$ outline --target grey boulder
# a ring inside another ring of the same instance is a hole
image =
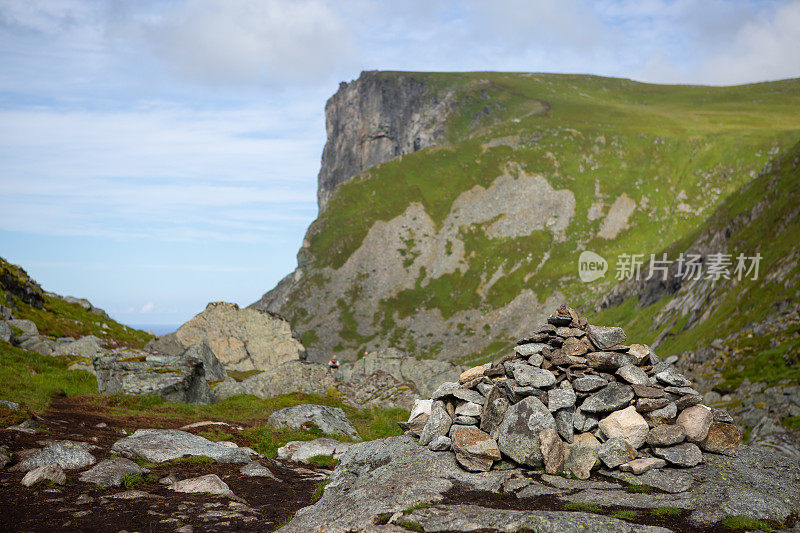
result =
[[[327,434],[344,436],[356,440],[360,440],[357,430],[347,418],[344,412],[341,408],[310,404],[303,404],[297,406],[289,407],[276,411],[269,416],[268,421],[270,425],[274,427],[301,430],[311,427],[315,427]]]
[[[186,456],[205,456],[222,463],[245,463],[250,461],[249,453],[241,448],[232,448],[184,431],[169,429],[140,429],[130,436],[119,440],[112,445],[111,451],[132,459],[142,459],[148,462],[159,463]]]

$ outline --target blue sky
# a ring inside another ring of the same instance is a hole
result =
[[[361,70],[496,70],[592,73],[653,82],[731,84],[800,76],[800,1],[640,0],[636,1],[522,0],[407,1],[239,0],[158,1],[0,0],[0,255],[23,266],[48,290],[87,298],[128,324],[179,324],[203,309],[207,301],[224,300],[248,305],[295,267],[295,255],[308,225],[316,216],[316,177],[324,140],[324,104],[340,82],[356,78]]]

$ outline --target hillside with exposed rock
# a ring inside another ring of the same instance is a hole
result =
[[[332,352],[349,361],[369,349],[394,348],[420,357],[450,360],[465,364],[487,361],[509,348],[508,339],[521,336],[566,299],[585,312],[625,325],[667,355],[704,346],[710,329],[733,333],[738,324],[764,319],[770,306],[781,299],[797,300],[796,263],[790,249],[795,220],[797,168],[792,164],[800,131],[800,81],[791,80],[733,87],[662,86],[594,76],[488,73],[445,74],[365,72],[355,81],[342,85],[326,106],[328,137],[319,178],[320,215],[309,229],[298,255],[298,268],[252,306],[284,315],[301,337],[310,361],[324,361]],[[670,280],[662,285],[619,282],[616,275],[626,253],[676,260],[680,252],[699,251],[703,263],[722,248],[735,256],[762,251],[761,278],[754,284],[744,312],[729,308],[740,290],[718,282],[710,298],[708,281],[690,290],[690,284]],[[591,251],[608,260],[606,275],[590,284],[580,281],[577,262],[583,251]],[[761,238],[768,227],[776,230],[772,239]],[[776,201],[783,207],[765,209]]]

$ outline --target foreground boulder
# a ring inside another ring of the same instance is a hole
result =
[[[34,469],[52,464],[57,464],[62,470],[71,470],[80,469],[95,464],[96,460],[86,449],[85,444],[68,441],[61,441],[49,445],[41,450],[34,453],[17,464],[10,468],[10,470],[27,472]]]
[[[800,510],[800,465],[779,454],[772,454],[764,448],[742,446],[737,458],[710,454],[703,464],[684,470],[651,470],[640,476],[614,471],[635,485],[658,484],[675,491],[655,494],[628,493],[622,484],[570,479],[532,472],[521,467],[477,473],[466,472],[457,462],[454,454],[435,452],[418,445],[411,435],[353,444],[342,456],[320,501],[300,510],[282,532],[378,531],[375,524],[394,515],[397,523],[417,523],[422,531],[670,531],[599,515],[567,511],[506,511],[491,507],[494,495],[516,493],[530,509],[553,507],[553,499],[561,504],[592,504],[611,510],[621,508],[638,509],[639,516],[646,516],[652,508],[673,507],[687,512],[684,529],[712,528],[731,515],[781,523]],[[463,505],[465,499],[480,504]],[[664,472],[660,479],[652,474]]]
[[[344,412],[341,408],[310,404],[303,404],[297,406],[289,407],[276,411],[269,416],[268,423],[274,427],[283,427],[298,430],[306,430],[316,428],[327,434],[344,436],[356,440],[360,440],[357,430],[347,418]]]
[[[213,302],[208,304],[205,310],[180,327],[176,332],[151,341],[144,349],[177,355],[190,346],[202,342],[206,343],[217,358],[227,370],[264,370],[288,361],[305,358],[305,348],[294,336],[289,323],[276,314],[252,309],[240,309],[237,304],[222,302]]]
[[[148,462],[159,463],[186,456],[205,456],[222,463],[243,463],[250,462],[250,454],[242,448],[232,448],[184,431],[168,429],[139,429],[132,435],[115,442],[110,450],[131,459],[141,459]]]
[[[159,396],[167,401],[200,404],[210,403],[212,398],[207,380],[204,362],[195,358],[151,353],[132,349],[119,349],[98,354],[93,357],[92,362],[97,377],[98,389],[101,394],[123,393],[128,394],[151,394]]]
[[[81,482],[91,483],[108,488],[122,485],[126,476],[140,474],[149,474],[150,470],[141,467],[131,460],[121,457],[113,457],[102,461],[90,469],[82,473],[79,478]]]

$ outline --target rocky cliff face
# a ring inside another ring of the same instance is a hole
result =
[[[753,181],[777,155],[787,152],[800,136],[800,113],[786,113],[785,109],[800,109],[796,80],[731,88],[665,87],[591,76],[485,73],[457,74],[365,73],[357,81],[343,85],[326,107],[329,137],[320,174],[320,216],[309,229],[298,257],[298,268],[252,306],[285,315],[308,350],[308,361],[326,361],[334,352],[343,360],[354,360],[366,351],[395,348],[412,355],[470,364],[488,361],[509,350],[509,340],[523,335],[567,298],[584,311],[611,315],[601,321],[624,324],[647,342],[663,341],[662,352],[667,355],[698,346],[699,324],[720,313],[709,301],[731,303],[724,298],[706,299],[682,283],[648,284],[641,295],[634,286],[617,288],[617,271],[625,254],[649,255],[688,250],[726,199]],[[577,274],[581,252],[590,250],[608,259],[605,276],[585,284]],[[740,215],[759,203],[755,188],[737,197],[730,216]],[[749,293],[762,301],[774,300],[775,287],[763,285]],[[794,261],[783,262],[787,270],[768,283],[781,284],[792,278]],[[734,121],[731,112],[747,108],[748,120]],[[761,304],[750,307],[755,315],[766,311]],[[664,318],[650,325],[654,314]]]
[[[327,142],[324,148],[318,180],[318,203],[320,212],[326,209],[329,199],[337,187],[369,168],[392,159],[436,144],[444,139],[447,114],[452,104],[447,92],[437,91],[416,76],[371,71],[362,73],[358,79],[349,83],[341,83],[338,92],[328,100],[325,110],[326,118]]]

